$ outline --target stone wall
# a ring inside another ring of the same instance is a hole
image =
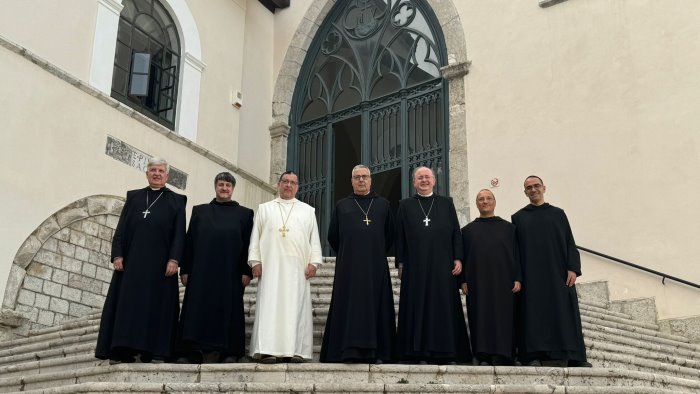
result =
[[[26,318],[13,330],[15,335],[24,336],[32,329],[57,325],[65,318],[83,316],[103,306],[112,274],[110,260],[111,240],[118,221],[118,216],[123,206],[123,198],[108,196],[92,196],[75,202],[62,209],[45,221],[27,238],[14,259],[3,302],[3,309],[21,313]]]

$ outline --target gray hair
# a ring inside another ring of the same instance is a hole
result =
[[[371,171],[367,166],[362,164],[357,164],[359,165],[354,166],[351,172],[351,176],[354,175],[354,172],[359,169],[367,169],[369,175],[371,176]]]
[[[165,166],[166,172],[167,173],[169,173],[170,167],[169,163],[164,159],[159,157],[151,157],[148,161],[147,165],[147,169],[151,167],[152,166],[161,165]]]
[[[419,166],[413,170],[412,177],[413,180],[415,180],[415,175],[418,170],[423,169],[429,169],[433,178],[437,178],[435,177],[435,173],[432,168],[425,166]]]

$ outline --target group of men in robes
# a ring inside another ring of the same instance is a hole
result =
[[[590,366],[586,359],[575,287],[576,276],[580,275],[580,260],[565,212],[544,202],[545,188],[540,178],[532,175],[525,180],[525,192],[531,203],[512,216],[512,224],[495,216],[495,197],[490,190],[479,191],[476,202],[481,216],[460,230],[453,200],[435,193],[435,175],[429,167],[418,167],[413,174],[414,196],[401,200],[395,217],[388,201],[372,191],[370,169],[360,164],[351,171],[352,194],[337,203],[332,216],[327,239],[337,254],[333,291],[320,354],[321,362],[345,362],[443,364],[470,363],[473,355],[483,364],[496,365],[512,364],[516,350],[522,363],[532,365],[555,361],[564,366]],[[314,208],[296,199],[299,178],[292,170],[282,174],[277,184],[278,198],[260,205],[256,214],[232,200],[236,179],[227,171],[214,178],[215,197],[210,203],[194,206],[188,231],[184,231],[186,198],[165,187],[170,166],[162,159],[152,158],[147,165],[148,188],[129,191],[111,246],[114,271],[102,316],[95,356],[113,362],[160,362],[180,357],[179,362],[234,362],[245,355],[244,289],[254,277],[258,279],[254,323],[248,355],[261,363],[306,362],[313,358],[313,322],[309,281],[322,263],[321,246]],[[387,255],[394,244],[401,288],[397,326]],[[470,342],[459,290],[468,295]],[[180,315],[177,271],[186,290]]]
[[[391,361],[424,364],[469,363],[474,356],[481,365],[513,365],[517,359],[524,365],[588,366],[575,287],[576,277],[580,275],[580,259],[567,218],[563,211],[544,202],[545,187],[538,176],[530,176],[524,181],[525,193],[531,203],[512,216],[512,224],[494,215],[496,200],[491,190],[480,190],[475,201],[481,216],[460,230],[452,199],[434,194],[435,176],[430,168],[418,167],[413,174],[414,196],[400,201],[394,232],[391,225],[392,215],[388,202],[371,191],[371,176],[368,167],[357,165],[352,172],[353,194],[337,202],[328,232],[328,241],[337,254],[333,293],[320,356],[322,362],[381,362]],[[394,307],[386,258],[392,239],[396,247],[396,263],[401,281],[398,324],[393,336]],[[459,288],[467,295],[470,341],[465,322]]]
[[[313,333],[309,279],[314,276],[321,259],[321,250],[314,209],[294,198],[299,186],[297,176],[291,172],[284,173],[278,184],[279,198],[260,205],[257,215],[231,199],[236,182],[232,174],[223,171],[214,178],[215,198],[209,203],[193,207],[188,231],[185,232],[185,197],[165,188],[170,167],[165,160],[153,158],[148,161],[146,173],[149,187],[129,192],[113,238],[112,257],[114,271],[102,315],[95,356],[113,363],[130,362],[162,362],[176,359],[180,362],[234,362],[245,355],[245,328],[243,292],[254,276],[259,279],[255,317],[250,354],[262,362],[302,362],[312,359]],[[179,311],[178,268],[182,284],[186,287],[181,315]]]
[[[512,215],[511,224],[495,215],[496,199],[491,190],[483,189],[477,195],[476,204],[481,216],[462,228],[465,263],[462,290],[468,297],[468,315],[471,337],[472,350],[480,365],[513,365],[516,350],[519,364],[531,366],[591,367],[587,361],[575,283],[581,272],[580,256],[576,247],[570,226],[564,211],[544,202],[545,187],[540,177],[533,175],[526,178],[523,189],[531,203]]]
[[[400,201],[395,223],[389,202],[372,191],[370,169],[363,165],[353,167],[351,178],[353,193],[338,202],[333,212],[328,233],[328,241],[337,254],[332,297],[324,334],[320,357],[320,362],[366,362],[375,363],[394,362],[448,364],[465,363],[471,361],[466,325],[459,290],[458,279],[461,272],[462,247],[456,211],[451,199],[434,194],[435,178],[430,168],[420,167],[413,173],[413,185],[417,193],[414,197]],[[396,263],[401,281],[398,327],[395,323],[394,301],[387,259],[393,240],[396,248]]]

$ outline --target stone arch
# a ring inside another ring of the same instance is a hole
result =
[[[81,317],[102,307],[112,274],[110,263],[111,239],[124,203],[123,197],[104,195],[94,195],[75,201],[53,214],[28,236],[17,252],[12,264],[2,306],[6,314],[23,315],[24,319],[14,333],[23,337],[31,329],[56,325],[66,317]]]
[[[462,22],[452,0],[427,0],[438,20],[444,36],[448,57],[448,65],[441,69],[442,74],[449,84],[449,107],[450,111],[449,122],[450,190],[456,205],[460,222],[464,224],[468,221],[469,205],[467,169],[467,142],[466,138],[464,77],[467,73],[470,63],[467,58],[466,43]],[[277,178],[286,168],[287,150],[287,140],[290,128],[288,124],[295,85],[309,47],[320,26],[335,3],[335,0],[321,0],[312,2],[293,36],[276,80],[273,93],[273,121],[269,128],[271,139],[270,183],[275,183]]]

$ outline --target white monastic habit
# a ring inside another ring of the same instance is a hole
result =
[[[319,266],[322,262],[322,252],[314,208],[296,199],[284,200],[279,197],[269,202],[260,204],[256,213],[249,248],[249,263],[251,267],[262,262],[262,275],[258,282],[255,318],[250,347],[250,356],[269,355],[280,357],[300,356],[310,360],[313,354],[313,321],[309,279],[305,279],[305,269],[309,263]]]

